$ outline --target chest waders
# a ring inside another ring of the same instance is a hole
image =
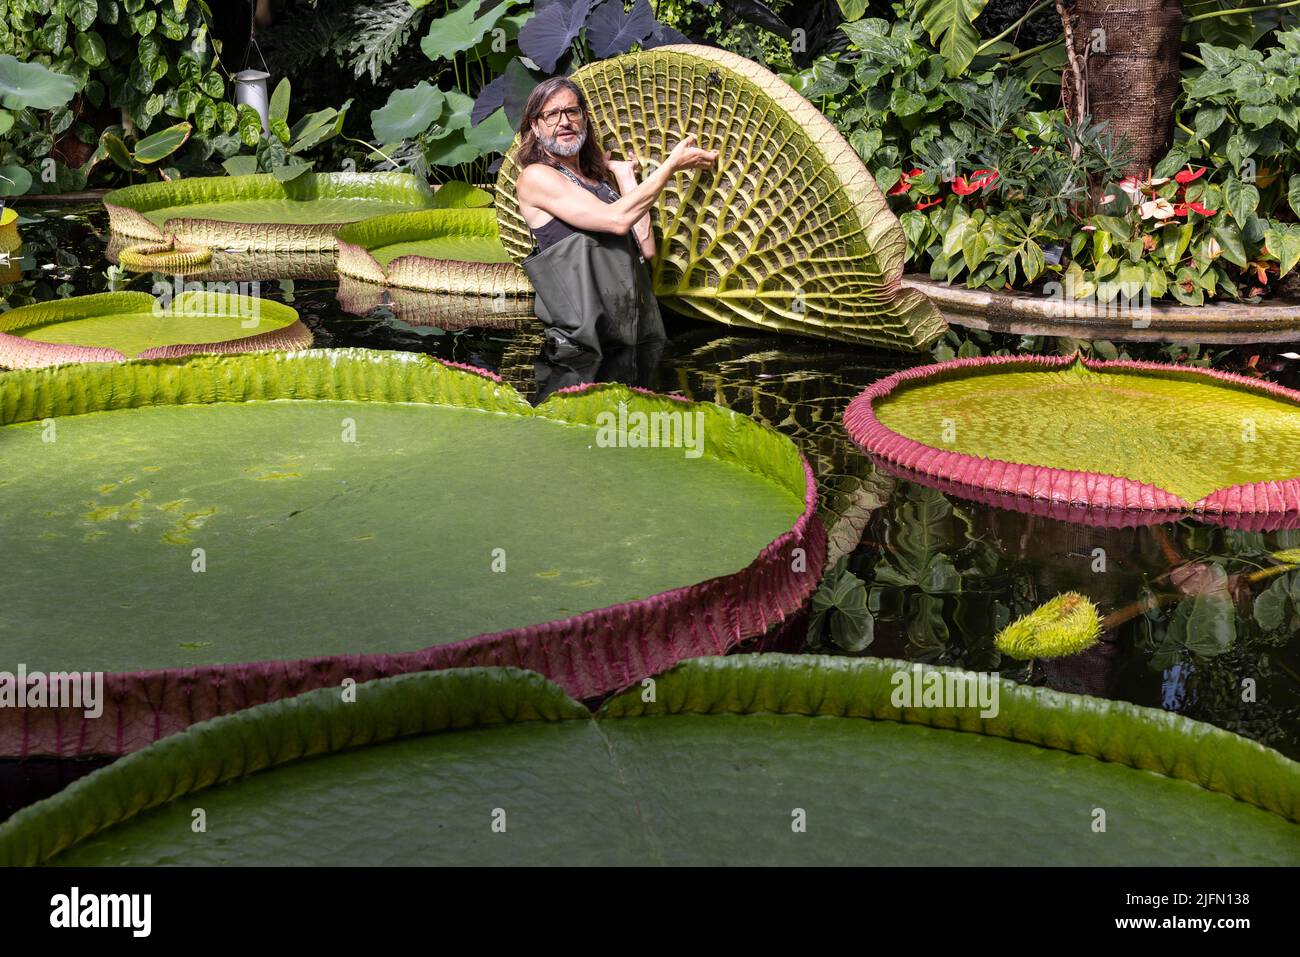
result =
[[[567,365],[588,365],[593,357],[599,360],[604,351],[665,340],[661,314],[654,295],[649,272],[632,231],[625,235],[592,231],[576,231],[543,250],[536,251],[521,263],[536,292],[535,313],[545,326],[543,353],[548,360]],[[569,170],[556,166],[578,185],[588,188]]]

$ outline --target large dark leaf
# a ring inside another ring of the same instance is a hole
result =
[[[791,27],[774,11],[760,0],[725,0],[725,5],[730,12],[741,19],[754,24],[788,39],[792,37]]]
[[[642,49],[650,49],[664,45],[694,42],[690,38],[673,28],[663,24],[657,24],[648,37],[641,41]]]
[[[519,44],[521,51],[542,70],[549,74],[555,70],[557,62],[561,59],[585,23],[592,9],[593,0],[552,0],[520,29]]]
[[[657,25],[648,0],[635,0],[630,11],[624,11],[623,0],[603,0],[594,10],[587,25],[587,41],[592,53],[603,58],[628,52],[633,45],[646,39]]]
[[[526,101],[538,81],[518,59],[514,57],[508,65],[506,71],[491,82],[480,91],[470,116],[471,125],[476,126],[498,109],[504,106],[507,118],[516,131],[520,126]]]

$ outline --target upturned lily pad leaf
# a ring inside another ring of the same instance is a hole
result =
[[[440,209],[372,218],[344,227],[339,233],[338,274],[374,283],[426,291],[512,298],[532,296],[532,286],[523,270],[513,262],[499,241],[494,210],[485,207]]]
[[[385,106],[371,113],[372,129],[376,138],[382,143],[391,143],[414,138],[428,129],[441,115],[445,101],[442,91],[426,82],[422,81],[411,89],[392,91]]]
[[[77,83],[73,77],[52,70],[39,63],[23,62],[11,55],[0,55],[0,106],[12,109],[30,108],[40,110],[52,110],[66,105],[76,93]]]
[[[634,45],[646,39],[657,24],[653,10],[647,0],[635,0],[631,9],[624,11],[624,0],[602,0],[593,10],[586,27],[588,45],[596,56],[603,58],[625,53]]]
[[[1236,527],[1278,527],[1300,516],[1300,393],[1272,383],[1212,370],[1154,363],[1053,356],[965,358],[906,370],[876,382],[850,404],[843,417],[849,433],[860,446],[915,481],[1005,507],[1106,524],[1129,525],[1168,521],[1187,513]]]
[[[433,207],[435,194],[423,181],[402,173],[302,173],[282,182],[272,174],[191,178],[170,182],[139,184],[107,193],[104,197],[111,228],[119,234],[158,241],[170,236],[218,249],[285,251],[293,249],[334,250],[336,234],[343,224],[378,215]]]
[[[521,28],[518,39],[520,50],[537,65],[540,70],[548,74],[554,72],[557,63],[570,48],[571,44],[585,24],[594,4],[594,0],[552,0]]]
[[[111,292],[39,303],[0,313],[0,367],[31,368],[75,362],[113,362],[131,358],[162,358],[201,353],[227,353],[308,347],[313,338],[293,309],[275,301],[224,293],[189,290],[165,302],[143,292]]]
[[[651,211],[659,249],[650,266],[656,297],[686,315],[729,324],[904,349],[922,349],[947,328],[937,309],[923,294],[901,288],[905,239],[901,226],[856,153],[826,118],[776,76],[750,60],[714,47],[684,45],[658,48],[589,64],[572,75],[587,97],[599,135],[617,158],[637,159],[644,174],[663,162],[682,134],[695,132],[698,147],[720,151],[715,169],[677,173]],[[531,253],[532,240],[515,198],[518,138],[503,160],[497,180],[497,206],[502,242],[518,262]]]
[[[0,252],[9,253],[21,247],[22,242],[18,226],[18,216],[17,211],[10,207],[0,208]]]
[[[689,661],[658,678],[649,703],[640,687],[611,700],[595,716],[539,675],[510,668],[474,668],[397,676],[359,685],[351,704],[331,687],[207,722],[104,767],[0,825],[0,866],[297,865],[581,864],[1106,865],[1294,865],[1299,861],[1300,765],[1254,742],[1180,716],[1129,704],[997,682],[997,714],[981,718],[979,703],[945,707],[897,706],[899,677],[976,693],[976,674],[885,660],[746,654]],[[1079,823],[1080,796],[1122,822],[1126,840],[1101,840]],[[221,825],[220,840],[190,827],[197,805]],[[505,812],[508,840],[485,840],[491,808]],[[801,812],[808,827],[791,835]]]
[[[174,275],[187,275],[204,270],[214,257],[212,251],[206,247],[179,243],[173,240],[159,244],[136,244],[123,248],[119,255],[119,261],[124,268],[137,272],[159,271]]]
[[[79,708],[0,709],[0,753],[123,753],[205,717],[352,678],[497,662],[539,668],[584,700],[630,685],[688,655],[719,654],[796,612],[813,591],[825,548],[811,475],[790,440],[726,409],[604,385],[555,395],[536,408],[498,378],[409,353],[356,350],[308,350],[162,361],[102,363],[13,372],[0,376],[0,473],[5,479],[0,618],[9,651],[32,670],[105,670],[103,716],[87,719]],[[792,548],[805,550],[808,571],[793,570]],[[186,637],[202,636],[203,649],[179,649]],[[57,429],[57,443],[41,439],[49,419]],[[196,548],[202,550],[207,571],[195,575]],[[574,487],[584,488],[582,508],[572,508]]]

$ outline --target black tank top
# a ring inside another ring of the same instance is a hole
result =
[[[538,251],[542,251],[574,233],[588,231],[572,227],[567,223],[557,217],[537,228],[528,227],[537,242]],[[556,164],[547,163],[552,167],[559,170],[574,182],[591,192],[604,202],[609,203],[620,198],[620,194],[607,183],[603,182],[594,187],[579,178],[570,170]]]

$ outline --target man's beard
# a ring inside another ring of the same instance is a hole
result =
[[[577,131],[577,135],[566,141],[560,139],[558,134],[554,136],[549,136],[545,133],[539,134],[539,139],[546,150],[554,154],[567,157],[575,155],[580,151],[586,140],[586,130]]]

